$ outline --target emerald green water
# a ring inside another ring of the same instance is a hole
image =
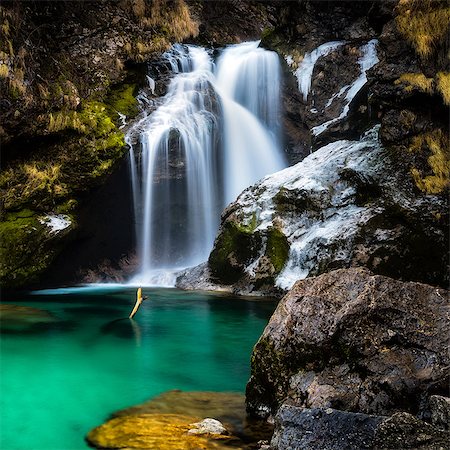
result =
[[[243,392],[249,376],[249,363],[251,351],[275,307],[272,301],[253,301],[195,292],[185,292],[173,289],[147,289],[143,292],[151,298],[141,306],[133,322],[126,319],[134,303],[135,288],[91,289],[58,290],[25,295],[18,298],[3,298],[1,302],[45,309],[62,321],[51,324],[38,325],[26,330],[15,330],[2,327],[1,342],[0,413],[0,450],[75,450],[88,448],[83,438],[89,430],[102,422],[115,410],[141,402],[170,389],[192,390],[231,391]]]

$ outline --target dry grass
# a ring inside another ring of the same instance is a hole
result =
[[[9,69],[7,65],[5,64],[0,64],[0,78],[7,78],[9,75]]]
[[[62,197],[67,194],[67,186],[61,182],[61,165],[53,163],[40,161],[38,162],[31,162],[18,165],[3,172],[0,178],[0,185],[3,191],[4,207],[7,209],[16,205],[18,198],[30,200],[45,195],[51,198]]]
[[[405,73],[400,76],[395,82],[395,84],[400,84],[400,83],[405,85],[405,91],[410,92],[416,89],[420,91],[425,93],[432,94],[433,92],[434,81],[432,78],[428,78],[422,73]]]
[[[442,96],[445,104],[450,106],[450,73],[448,72],[438,72],[436,79],[437,89]]]
[[[398,14],[396,18],[397,27],[401,34],[412,44],[416,51],[420,56],[425,58],[431,56],[436,48],[442,40],[446,38],[449,29],[450,19],[450,8],[447,3],[443,2],[427,0],[401,0],[398,5],[397,10]]]
[[[409,149],[414,152],[421,152],[425,151],[431,153],[427,160],[433,174],[424,177],[417,168],[412,168],[411,172],[417,186],[421,190],[429,194],[439,194],[449,187],[450,183],[450,155],[449,142],[445,133],[441,129],[437,129],[419,136],[414,137]]]

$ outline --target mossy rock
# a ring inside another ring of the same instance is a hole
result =
[[[211,253],[208,262],[213,276],[225,283],[233,283],[239,280],[243,274],[245,266],[251,259],[255,257],[261,240],[258,234],[253,232],[254,225],[252,223],[248,226],[242,225],[232,220],[228,220],[223,226],[216,240],[213,251]]]
[[[50,229],[45,223],[41,223],[39,214],[27,209],[21,211],[7,214],[4,220],[0,224],[0,284],[4,287],[18,287],[38,281],[40,275],[50,264],[61,248],[69,233],[75,226],[73,218],[70,226],[66,229],[53,234]]]
[[[290,246],[286,237],[280,229],[274,227],[268,229],[266,250],[266,254],[269,258],[275,270],[275,275],[278,275],[284,267],[288,259]]]
[[[107,110],[108,114],[112,119],[117,121],[118,113],[124,114],[128,118],[134,118],[139,112],[138,102],[136,97],[138,89],[136,84],[122,84],[112,88],[104,103],[107,105]]]

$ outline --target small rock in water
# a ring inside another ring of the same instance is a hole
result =
[[[206,434],[225,435],[229,433],[225,428],[220,421],[212,418],[206,418],[201,421],[190,425],[196,427],[187,432],[190,434]]]

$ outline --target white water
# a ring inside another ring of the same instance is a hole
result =
[[[312,77],[315,65],[319,58],[327,55],[344,44],[344,41],[332,41],[321,45],[310,53],[306,53],[303,59],[295,73],[298,80],[298,86],[300,91],[302,92],[304,101],[307,100],[310,90]]]
[[[285,166],[278,143],[279,121],[279,63],[276,54],[258,48],[258,41],[229,47],[222,52],[215,74],[213,61],[207,51],[201,47],[176,45],[164,55],[175,74],[160,107],[139,122],[130,133],[138,134],[141,149],[134,145],[130,152],[131,172],[138,250],[142,268],[131,283],[169,286],[174,284],[176,272],[182,268],[195,265],[206,260],[212,247],[221,212],[228,202],[232,201],[242,190],[269,173],[277,171]],[[149,88],[155,89],[153,81]]]
[[[224,119],[223,134],[224,174],[225,204],[233,201],[244,189],[264,176],[277,171],[286,166],[280,151],[279,136],[280,67],[277,54],[258,48],[259,41],[231,46],[225,49],[219,59],[216,73],[217,81],[215,86],[221,98]]]
[[[329,100],[325,107],[330,106],[334,99],[341,96],[346,92],[345,103],[343,108],[339,116],[328,121],[318,126],[312,128],[312,133],[316,136],[322,133],[330,126],[346,117],[350,108],[350,104],[356,95],[362,88],[366,84],[367,80],[366,72],[376,64],[379,62],[376,48],[378,41],[373,39],[360,48],[362,55],[358,62],[360,69],[360,74],[356,80],[349,86],[345,86]]]

